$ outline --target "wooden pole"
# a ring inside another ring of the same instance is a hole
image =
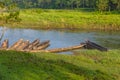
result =
[[[1,49],[7,49],[9,45],[9,42],[7,38],[6,40],[4,40],[1,46]]]
[[[36,46],[38,47],[42,46],[46,44],[49,44],[50,40],[45,40],[47,41],[42,42]]]
[[[45,44],[36,48],[38,50],[46,49],[49,45],[50,47],[50,44],[48,43],[46,44]]]
[[[28,52],[49,52],[53,53],[62,52],[74,50],[83,48],[85,45],[86,44],[83,44],[74,46],[63,48],[58,48],[46,50],[32,50]]]
[[[29,40],[25,41],[22,42],[24,43],[20,43],[22,44],[18,46],[17,49],[18,50],[20,51],[23,50],[28,46],[29,46]]]
[[[33,50],[33,47],[39,44],[41,42],[39,41],[41,40],[37,39],[35,40],[31,43],[30,43],[28,47],[24,48],[27,50]]]
[[[74,46],[63,48],[59,48],[47,50],[49,52],[54,52],[52,53],[57,52],[63,52],[73,50],[82,48],[84,45],[76,45],[78,46]]]
[[[108,49],[99,45],[95,43],[90,41],[86,41],[86,48],[89,49],[96,49],[102,51],[108,51]]]
[[[7,49],[15,50],[20,44],[21,46],[21,44],[23,41],[23,39],[21,39],[16,42],[9,48]]]

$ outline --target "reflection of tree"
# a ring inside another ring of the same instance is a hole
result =
[[[95,38],[97,42],[106,47],[110,49],[120,49],[119,45],[120,46],[119,40],[120,41],[119,35],[120,33],[118,32],[107,33],[105,32],[101,32],[101,34],[100,32],[98,36],[97,34]]]

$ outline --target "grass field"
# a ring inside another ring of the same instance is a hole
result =
[[[102,13],[96,12],[90,12],[79,10],[61,10],[45,9],[27,9],[25,10],[21,10],[20,14],[20,18],[23,20],[19,23],[13,23],[9,22],[9,24],[4,24],[8,26],[8,27],[21,28],[26,28],[43,29],[58,29],[62,28],[69,29],[81,29],[90,30],[88,29],[95,30],[120,30],[120,14],[118,13],[112,13],[106,12]],[[3,24],[2,22],[1,25]]]
[[[0,80],[120,80],[120,50],[114,50],[106,52],[100,52],[95,50],[91,51],[85,51],[81,50],[74,53],[74,55],[67,55],[48,53],[28,53],[12,51],[0,51]]]

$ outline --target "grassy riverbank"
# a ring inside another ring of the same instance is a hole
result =
[[[59,10],[47,9],[49,10],[45,9],[28,9],[24,10],[21,10],[20,14],[20,18],[23,20],[19,23],[13,23],[9,22],[9,24],[4,24],[10,27],[17,28],[15,27],[20,28],[26,28],[43,29],[58,29],[62,28],[71,29],[81,29],[90,30],[88,29],[97,30],[120,30],[120,14],[118,13],[114,13],[110,12],[112,13],[107,12],[103,13],[94,12],[79,10]],[[1,25],[4,23],[0,22]]]
[[[75,55],[64,55],[49,53],[29,53],[10,51],[0,51],[0,80],[119,80],[120,78],[120,54],[120,50],[115,50],[107,52],[91,51],[80,51],[75,53]]]

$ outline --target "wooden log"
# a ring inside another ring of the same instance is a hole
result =
[[[69,51],[73,50],[80,49],[85,46],[84,44],[82,45],[78,45],[69,47],[63,48],[58,48],[46,50],[31,50],[28,52],[49,52],[53,53],[62,52]]]
[[[34,49],[39,50],[47,48],[50,44],[48,43],[51,41],[47,40],[45,41],[40,43],[36,46],[37,47],[33,49],[36,50]]]
[[[85,46],[84,44],[82,45],[78,45],[69,47],[63,48],[59,48],[46,50],[49,52],[53,52],[54,53],[58,52],[62,52],[74,50],[79,49]]]
[[[50,51],[47,50],[23,50],[23,52],[29,52],[34,53],[32,52],[36,53],[41,52],[46,52],[46,53]]]
[[[86,41],[86,48],[89,49],[96,49],[102,51],[108,51],[108,49],[95,43],[90,41]]]
[[[49,46],[51,45],[48,43],[46,44],[45,44],[36,48],[36,50],[41,50],[45,49]]]
[[[9,42],[7,38],[6,40],[4,40],[1,46],[1,49],[7,49],[9,45]]]
[[[23,44],[23,39],[21,39],[16,42],[9,48],[8,49],[14,50],[20,45],[21,45],[22,42]]]
[[[46,44],[49,44],[50,40],[45,40],[47,41],[41,42],[41,43],[37,45],[37,47],[42,46]]]
[[[31,43],[30,43],[28,47],[24,48],[27,50],[33,50],[33,47],[39,44],[41,42],[39,41],[41,40],[37,39],[35,40]]]
[[[20,44],[22,45],[20,45],[15,49],[18,50],[20,51],[25,49],[29,44],[29,40],[25,41],[22,41],[24,42]]]

